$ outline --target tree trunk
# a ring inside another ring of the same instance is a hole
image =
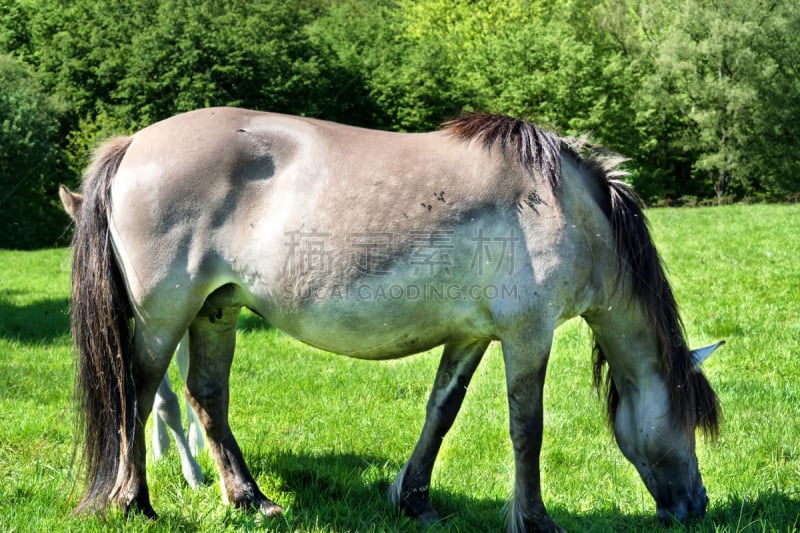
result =
[[[724,170],[720,171],[718,182],[715,187],[717,197],[717,201],[718,205],[722,205],[725,195],[727,189],[727,185],[729,176],[727,171]]]

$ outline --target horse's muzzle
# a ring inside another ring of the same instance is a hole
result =
[[[667,507],[658,507],[656,513],[657,518],[664,523],[670,523],[676,521],[683,523],[687,521],[691,516],[704,517],[707,509],[708,499],[705,487],[701,483],[698,488],[692,496],[687,501],[677,502],[675,505]]]

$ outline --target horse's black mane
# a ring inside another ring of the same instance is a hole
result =
[[[686,342],[684,327],[678,312],[678,307],[658,253],[652,240],[639,198],[630,186],[619,180],[607,179],[609,217],[622,274],[629,273],[633,296],[655,330],[662,372],[670,395],[672,416],[681,426],[692,430],[698,426],[711,436],[717,435],[719,423],[719,410],[718,399],[704,375],[695,369],[695,362]],[[606,378],[609,417],[612,424],[619,400],[619,394],[610,373]],[[606,358],[599,344],[595,343],[594,356],[594,377],[596,386],[600,386]]]
[[[559,137],[528,122],[503,115],[474,113],[451,119],[444,123],[443,128],[460,139],[480,141],[488,150],[498,143],[505,154],[515,154],[521,166],[530,172],[540,172],[545,178],[554,192],[558,190],[558,184],[560,173],[560,153],[562,141]]]
[[[483,114],[469,114],[446,122],[443,128],[460,139],[480,141],[488,150],[498,144],[508,157],[517,157],[520,164],[529,172],[540,171],[557,197],[560,184],[561,157],[569,157],[588,171],[603,185],[606,195],[597,202],[609,220],[620,269],[617,286],[629,282],[634,299],[653,326],[656,334],[662,373],[670,393],[671,412],[677,424],[689,430],[699,426],[712,436],[716,434],[719,421],[718,400],[706,378],[695,369],[692,355],[686,344],[684,330],[673,294],[651,236],[639,197],[630,186],[620,179],[625,174],[619,169],[623,159],[583,140],[561,138],[525,121],[501,115]],[[608,413],[612,425],[619,400],[619,393],[609,373],[606,377]],[[596,342],[594,352],[594,380],[598,388],[602,385],[606,357]]]

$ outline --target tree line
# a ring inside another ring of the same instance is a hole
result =
[[[319,117],[356,125],[402,131],[436,129],[444,119],[469,111],[499,112],[525,118],[564,135],[589,134],[593,140],[627,156],[631,181],[649,203],[691,203],[705,199],[722,202],[741,198],[796,199],[800,189],[798,142],[800,135],[800,4],[791,0],[471,0],[29,0],[0,0],[0,203],[5,215],[0,222],[0,248],[31,248],[64,243],[68,223],[58,206],[56,187],[60,181],[76,186],[93,148],[102,139],[116,133],[128,133],[176,113],[213,105],[230,105]]]

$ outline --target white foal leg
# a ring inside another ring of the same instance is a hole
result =
[[[187,424],[187,432],[189,445],[192,455],[196,457],[200,450],[204,449],[204,437],[202,428],[195,412],[190,403],[188,398],[185,398],[185,404]],[[189,351],[189,336],[187,332],[184,336],[178,346],[176,353],[176,360],[182,380],[186,383],[189,370],[189,364],[190,360]]]
[[[153,411],[155,415],[154,417],[154,424],[152,438],[152,448],[155,460],[161,459],[166,453],[170,445],[170,440],[165,422],[161,415],[161,413],[167,400],[162,397],[162,389],[166,388],[166,390],[171,392],[167,376],[165,375],[156,394]]]
[[[158,390],[154,404],[154,410],[157,415],[157,419],[161,419],[169,428],[175,441],[181,461],[183,476],[192,488],[197,488],[201,485],[203,478],[202,470],[192,455],[181,424],[181,416],[179,402],[177,397],[172,390],[168,376],[165,374]],[[154,434],[154,444],[156,439]]]

